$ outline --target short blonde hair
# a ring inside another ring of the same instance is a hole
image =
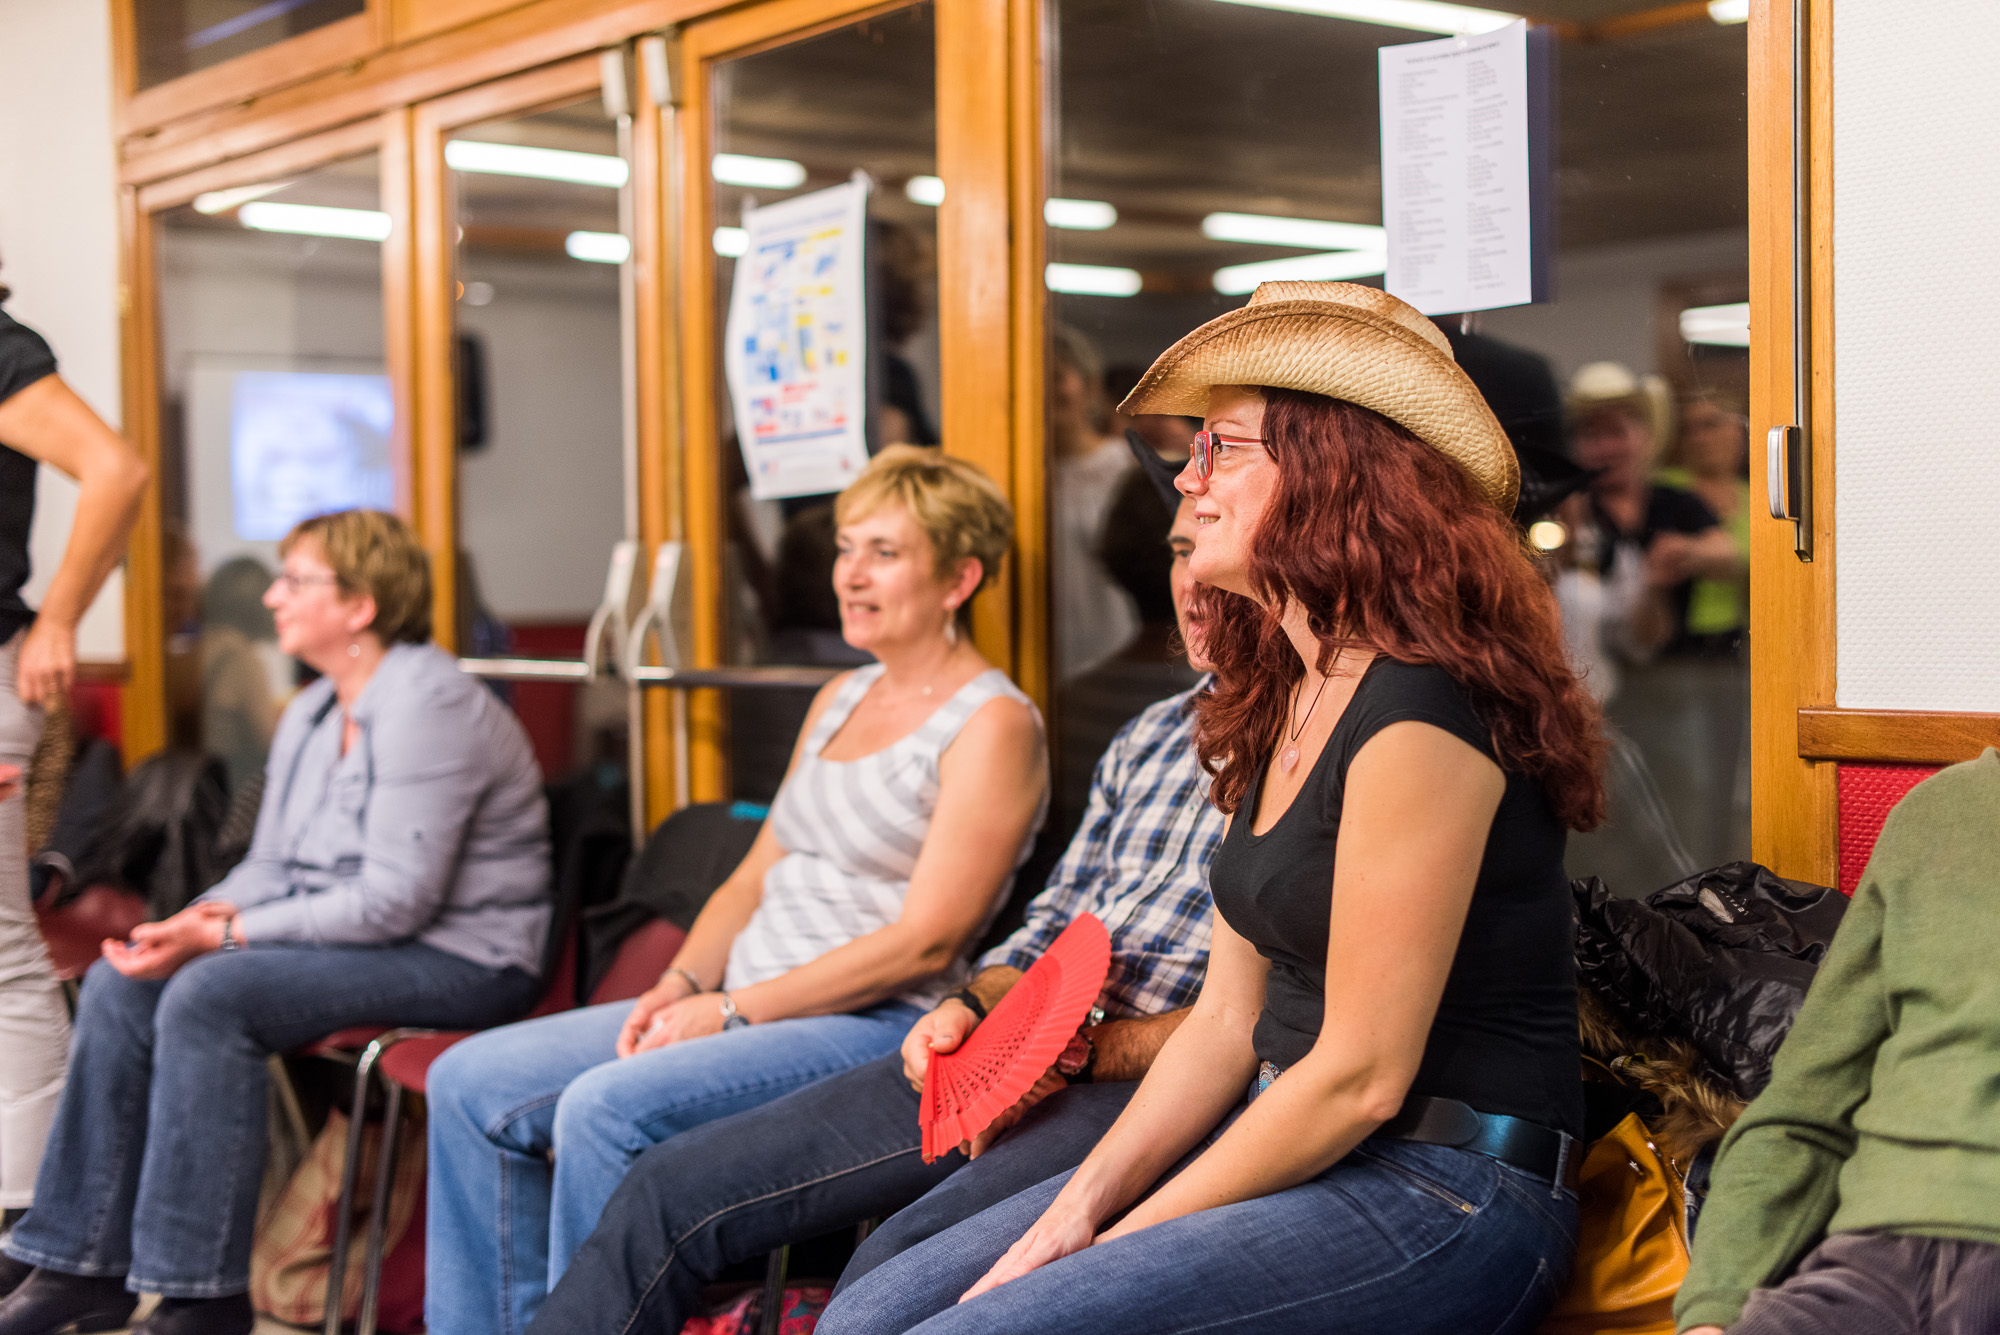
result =
[[[985,588],[995,577],[1014,536],[1011,508],[998,486],[975,464],[945,455],[939,449],[896,444],[881,451],[835,501],[835,523],[844,525],[874,512],[887,502],[899,503],[929,539],[939,573],[954,568],[967,558],[978,559],[982,571],[979,589]]]
[[[311,540],[346,595],[369,594],[376,603],[376,615],[369,627],[385,645],[401,642],[423,644],[432,637],[432,584],[429,558],[409,524],[387,512],[357,509],[316,516],[298,523],[279,544],[281,558],[303,540]]]

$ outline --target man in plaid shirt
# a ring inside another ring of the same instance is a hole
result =
[[[1150,706],[1120,730],[1096,768],[1082,825],[1016,932],[984,956],[970,986],[948,998],[911,1030],[900,1053],[820,1082],[756,1109],[687,1132],[642,1153],[529,1329],[549,1332],[678,1331],[698,1304],[700,1288],[731,1264],[862,1221],[903,1212],[869,1238],[845,1278],[850,1279],[936,1231],[1078,1164],[1115,1120],[1166,1038],[1183,1020],[1201,985],[1210,941],[1209,864],[1222,838],[1224,819],[1207,801],[1208,777],[1194,757],[1192,698],[1206,683]],[[1026,1097],[974,1143],[926,1165],[921,1159],[918,1091],[931,1054],[955,1049],[1069,922],[1085,911],[1103,920],[1111,938],[1112,964],[1094,1020]],[[1169,535],[1175,614],[1193,666],[1206,669],[1188,613],[1193,516],[1182,502]]]

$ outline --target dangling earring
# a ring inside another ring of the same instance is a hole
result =
[[[948,647],[955,647],[959,637],[956,621],[956,605],[947,605],[947,613],[944,630],[944,634]]]
[[[351,642],[346,654],[351,658],[358,658],[361,652],[358,642]]]

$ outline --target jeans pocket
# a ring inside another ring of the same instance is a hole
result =
[[[1465,1215],[1475,1215],[1480,1210],[1478,1206],[1450,1187],[1385,1155],[1358,1147],[1353,1154],[1399,1177],[1418,1189]]]

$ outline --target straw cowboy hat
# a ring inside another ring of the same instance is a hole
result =
[[[1122,412],[1205,415],[1210,387],[1217,385],[1271,386],[1313,392],[1368,407],[1401,425],[1462,467],[1484,498],[1506,514],[1513,509],[1519,486],[1519,466],[1506,434],[1476,387],[1455,361],[1448,341],[1432,322],[1403,301],[1379,289],[1348,283],[1287,281],[1260,284],[1245,306],[1204,324],[1163,352],[1120,407]]]
[[[1671,441],[1674,423],[1673,395],[1667,381],[1657,374],[1638,375],[1621,362],[1602,361],[1584,365],[1572,377],[1566,401],[1567,413],[1572,425],[1594,411],[1613,407],[1627,410],[1648,426],[1653,435],[1655,449],[1662,449]]]

